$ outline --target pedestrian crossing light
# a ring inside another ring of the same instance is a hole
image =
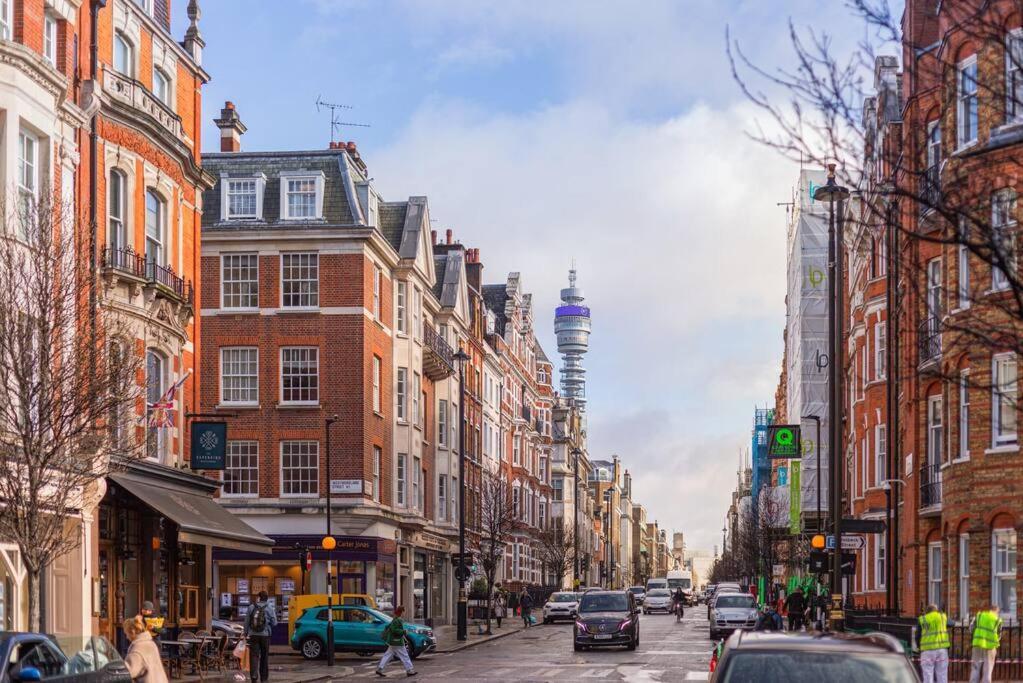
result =
[[[826,544],[826,540],[824,535],[818,534],[813,536],[811,540],[811,544],[814,549],[824,549]]]

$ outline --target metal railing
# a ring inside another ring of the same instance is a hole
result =
[[[176,274],[170,266],[158,265],[155,261],[146,260],[146,278],[150,281],[165,288],[181,300],[190,302],[192,298],[192,285]]]
[[[103,250],[101,266],[105,269],[116,270],[142,279],[146,278],[146,262],[144,256],[136,252],[130,247],[108,247]]]
[[[941,200],[941,189],[940,168],[937,164],[927,168],[923,177],[923,187],[924,211],[929,211],[938,206]]]
[[[523,405],[521,413],[522,418],[529,423],[532,419],[532,414],[530,406]]]
[[[918,327],[919,363],[923,364],[940,358],[942,350],[942,343],[939,320],[935,317],[929,317]]]
[[[942,504],[942,481],[940,464],[924,465],[920,471],[920,504],[921,508],[925,508]]]
[[[426,347],[438,356],[438,358],[449,367],[453,373],[454,369],[454,353],[451,346],[447,343],[445,339],[439,335],[433,327],[425,324],[424,329],[423,340]]]

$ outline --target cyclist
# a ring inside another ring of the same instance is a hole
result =
[[[677,621],[680,621],[684,616],[684,594],[681,587],[677,587],[672,597],[673,601],[673,610],[676,615]]]

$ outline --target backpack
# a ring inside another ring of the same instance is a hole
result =
[[[251,615],[250,622],[250,631],[254,631],[258,632],[263,631],[266,627],[267,621],[265,611],[266,605],[257,604]]]

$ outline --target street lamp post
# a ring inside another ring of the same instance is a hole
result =
[[[457,607],[457,615],[456,638],[460,641],[467,641],[467,597],[466,582],[468,570],[465,560],[465,493],[466,489],[465,478],[465,395],[464,364],[471,358],[460,348],[452,358],[458,363],[459,373],[459,507],[459,561],[457,567],[457,578],[459,582],[459,591]]]
[[[612,490],[609,489],[604,492],[604,497],[607,504],[607,528],[606,533],[607,545],[606,562],[607,570],[606,574],[607,586],[609,589],[613,589],[614,573],[613,540],[612,515],[612,508],[613,504],[612,497]]]
[[[572,448],[572,454],[574,457],[574,478],[573,501],[574,508],[573,523],[574,527],[573,531],[574,545],[573,555],[574,563],[574,578],[573,589],[577,588],[580,584],[579,531],[579,499],[580,495],[579,482],[579,463],[582,450],[578,448]]]
[[[322,542],[322,546],[327,552],[327,599],[328,609],[327,614],[326,653],[328,666],[335,666],[335,650],[332,599],[333,594],[332,571],[332,551],[336,545],[336,540],[332,537],[331,528],[332,507],[331,488],[331,464],[330,427],[339,419],[337,414],[325,419],[325,438],[327,483],[326,494],[326,535]]]
[[[814,200],[828,202],[829,212],[829,274],[828,278],[829,300],[829,334],[830,338],[829,363],[829,472],[831,485],[830,498],[831,521],[835,543],[832,560],[831,583],[831,621],[833,630],[843,630],[843,619],[841,506],[844,468],[840,467],[842,446],[841,373],[842,364],[843,298],[844,243],[842,225],[843,204],[850,194],[847,188],[835,184],[835,164],[828,164],[828,182],[814,191]]]

